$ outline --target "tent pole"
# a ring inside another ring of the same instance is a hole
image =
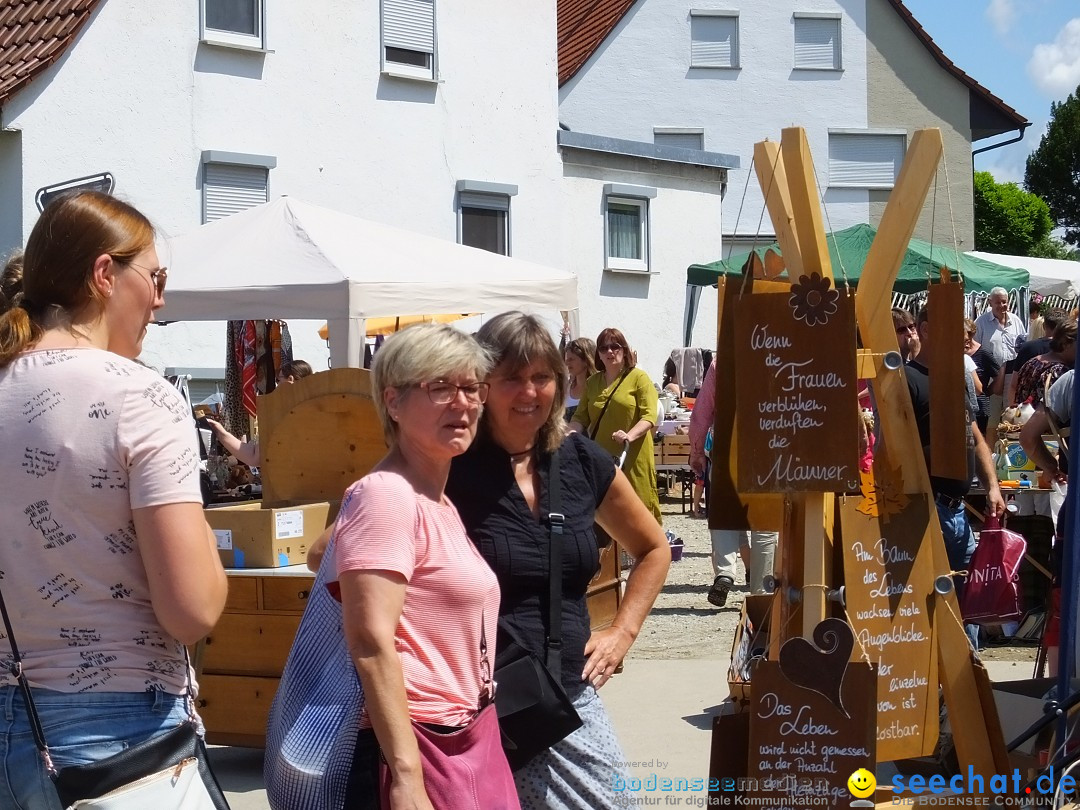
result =
[[[365,329],[365,319],[359,318],[351,318],[335,319],[328,319],[328,330],[330,350],[331,368],[362,367]]]

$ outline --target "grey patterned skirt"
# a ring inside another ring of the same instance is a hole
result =
[[[634,797],[625,790],[615,790],[617,784],[627,784],[628,774],[625,758],[603,704],[593,687],[586,683],[577,694],[570,695],[583,723],[582,727],[543,753],[539,754],[514,774],[522,810],[602,810],[625,807]]]

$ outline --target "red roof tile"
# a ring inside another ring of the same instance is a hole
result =
[[[558,0],[557,36],[558,48],[558,78],[560,87],[578,72],[633,5],[636,0]]]
[[[560,87],[571,79],[586,63],[634,4],[635,0],[558,0],[558,79]],[[889,0],[899,15],[940,65],[962,83],[997,116],[1010,124],[1002,129],[1018,128],[1029,123],[1022,115],[954,64],[921,26],[901,0]]]
[[[62,55],[102,0],[0,0],[0,104],[9,98]]]

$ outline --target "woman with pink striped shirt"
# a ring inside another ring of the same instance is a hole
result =
[[[466,450],[475,436],[479,414],[487,395],[488,356],[472,337],[445,325],[423,323],[389,337],[376,356],[372,372],[374,401],[390,450],[373,470],[347,490],[324,565],[335,565],[342,603],[344,637],[363,686],[365,702],[346,807],[421,810],[436,807],[487,810],[519,808],[493,713],[490,660],[494,658],[499,596],[496,577],[468,538],[455,508],[443,494],[452,459]],[[475,723],[498,756],[485,763],[484,785],[505,784],[505,793],[477,792],[468,775],[435,788],[426,743],[429,734],[454,735]]]

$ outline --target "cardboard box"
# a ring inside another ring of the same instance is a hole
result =
[[[773,594],[748,595],[742,604],[742,613],[734,634],[728,678],[729,691],[732,698],[743,701],[750,701],[750,682],[748,677],[749,661],[755,654],[763,655],[769,644],[769,635],[768,628]]]
[[[218,550],[224,566],[228,568],[274,568],[305,563],[308,549],[323,532],[337,511],[329,501],[264,508],[261,502],[249,502],[205,509],[204,514],[218,540]]]

